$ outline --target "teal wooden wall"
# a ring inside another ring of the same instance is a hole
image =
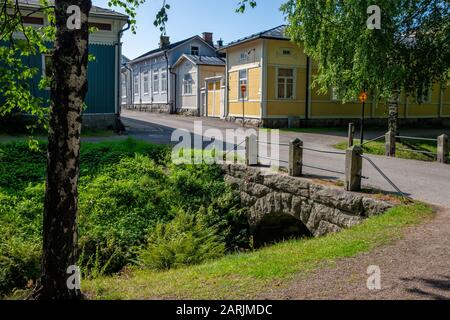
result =
[[[89,52],[96,57],[95,61],[90,61],[88,65],[88,91],[86,99],[87,108],[83,113],[100,114],[108,114],[115,113],[114,99],[115,97],[115,87],[114,83],[115,75],[115,50],[114,46],[108,45],[95,45],[89,45]],[[33,95],[43,98],[45,102],[49,97],[49,90],[39,90],[38,86],[42,73],[42,55],[36,55],[38,56],[24,57],[24,62],[31,67],[39,69],[38,73],[31,83],[31,88]]]

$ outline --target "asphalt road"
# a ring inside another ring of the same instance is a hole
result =
[[[389,178],[403,193],[415,199],[450,208],[450,165],[428,162],[385,157],[366,154]],[[233,144],[232,140],[226,138],[226,129],[241,129],[239,125],[216,119],[187,117],[161,114],[145,113],[124,110],[121,116],[130,136],[155,143],[175,145],[179,141],[172,141],[172,134],[177,129],[182,129],[189,132],[193,140],[201,137],[201,132],[194,132],[194,121],[201,121],[204,136],[209,137],[223,135],[223,141],[227,143],[228,148]],[[343,180],[343,175],[345,163],[345,156],[341,154],[334,154],[322,153],[304,150],[304,164],[312,167],[304,167],[304,173],[308,178],[337,179]],[[279,142],[284,145],[296,137],[304,141],[304,147],[326,151],[341,152],[333,148],[336,143],[345,140],[346,131],[332,132],[326,133],[304,133],[284,132],[280,133]],[[363,175],[369,179],[363,179],[363,187],[375,188],[388,192],[397,193],[394,189],[367,160],[363,160]],[[280,164],[285,165],[284,161],[288,161],[288,147],[282,145],[279,150],[280,156]],[[421,136],[428,134],[438,135],[438,131],[417,130],[413,132],[403,132],[402,134]],[[259,140],[265,141],[264,134],[271,136],[267,130],[259,130]],[[371,131],[367,132],[367,138],[379,136],[381,132]],[[244,132],[238,135],[238,141],[243,140]],[[263,143],[259,145],[261,151],[267,145]],[[311,168],[315,167],[330,170],[328,171]],[[203,142],[204,147],[211,142]],[[238,153],[243,154],[242,147]],[[216,129],[215,133],[210,129]]]

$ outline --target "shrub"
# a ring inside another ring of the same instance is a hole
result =
[[[125,266],[136,263],[137,258],[147,256],[142,253],[142,248],[151,248],[147,254],[154,257],[152,261],[166,261],[159,266],[173,266],[196,263],[221,255],[225,252],[248,247],[249,239],[245,209],[241,208],[239,197],[225,184],[219,167],[215,165],[174,165],[169,163],[168,148],[127,139],[122,141],[95,143],[83,143],[81,151],[81,173],[79,187],[79,213],[78,217],[80,256],[79,263],[85,275],[94,277],[119,271]],[[43,204],[45,188],[45,144],[40,144],[39,151],[31,151],[25,142],[0,145],[0,294],[8,292],[14,288],[22,287],[38,276],[40,260]],[[175,256],[166,259],[166,250],[175,250]],[[184,222],[189,226],[185,234],[179,232]],[[154,246],[146,245],[150,238]],[[16,174],[21,179],[13,179]],[[191,215],[184,212],[196,213]]]
[[[157,166],[153,161],[143,155],[137,155],[133,158],[123,159],[117,164],[106,167],[90,182],[80,187],[79,208],[79,220],[80,238],[79,242],[84,258],[83,264],[91,260],[99,261],[102,266],[108,262],[105,272],[109,273],[118,271],[135,258],[136,254],[133,248],[140,245],[144,242],[149,229],[159,221],[167,221],[172,218],[167,214],[170,210],[170,195],[166,189],[166,176],[161,167]]]
[[[159,270],[174,268],[187,265],[198,264],[207,260],[218,258],[224,255],[225,249],[224,244],[217,235],[217,230],[213,227],[207,226],[203,220],[202,216],[190,214],[180,210],[172,221],[168,223],[158,223],[150,233],[147,246],[140,252],[139,260],[142,267]]]
[[[19,196],[2,193],[0,188],[0,295],[9,291],[14,288],[23,287],[38,277],[40,269],[41,243],[42,206],[44,190],[44,185],[42,183],[33,187],[27,187],[23,193]]]

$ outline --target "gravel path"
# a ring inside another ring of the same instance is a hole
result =
[[[450,300],[450,210],[438,208],[436,217],[420,225],[407,229],[404,238],[391,244],[351,258],[347,258],[336,261],[334,266],[316,271],[302,276],[298,276],[287,284],[261,296],[262,299],[351,299],[443,299]],[[379,266],[381,271],[381,290],[372,291],[367,289],[367,268],[373,265]]]

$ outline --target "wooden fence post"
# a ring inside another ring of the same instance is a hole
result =
[[[291,141],[289,145],[289,175],[294,177],[298,177],[302,175],[302,171],[303,151],[303,141],[297,138],[297,139]]]
[[[449,144],[448,140],[448,136],[446,134],[440,135],[437,140],[437,161],[441,163],[448,163]]]
[[[363,154],[362,148],[359,146],[354,146],[346,150],[345,171],[345,189],[348,191],[361,191],[362,164],[362,159],[361,155]]]

